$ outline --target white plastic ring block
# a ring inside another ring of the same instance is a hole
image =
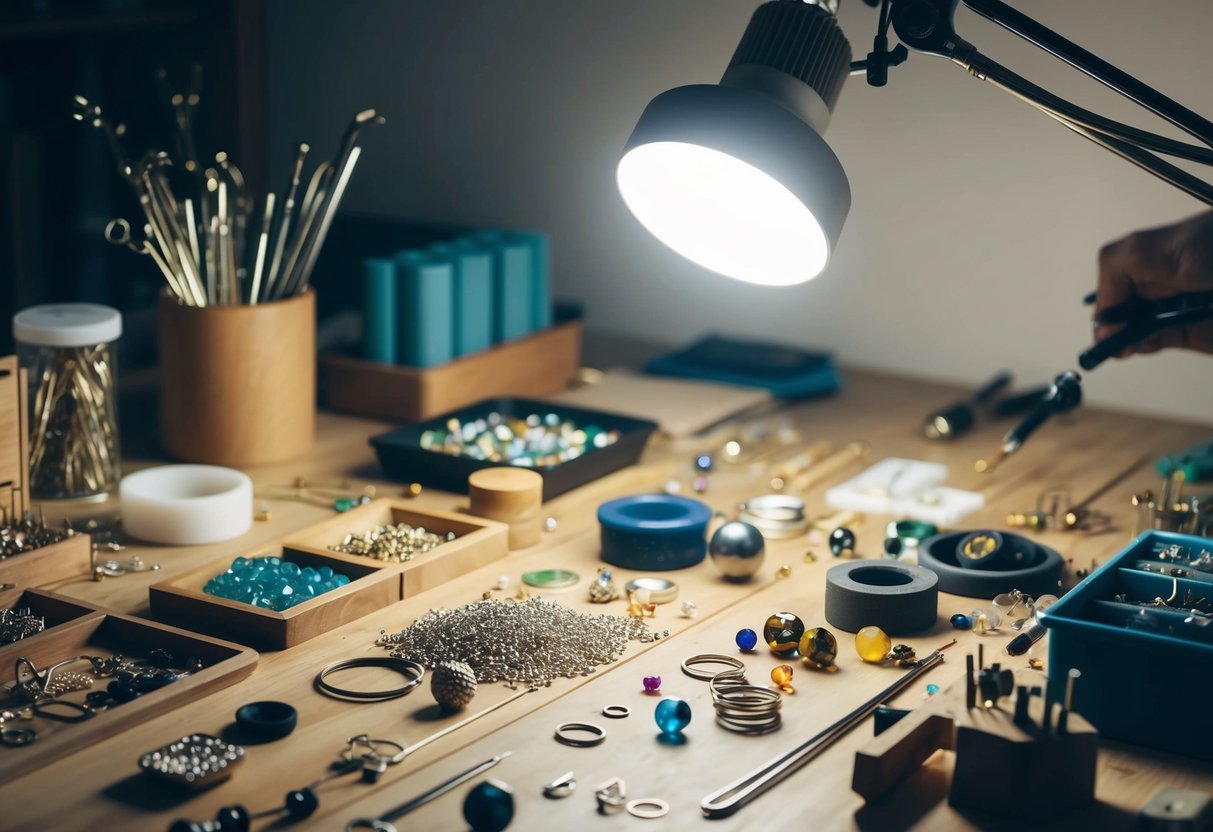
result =
[[[151,542],[175,545],[188,545],[220,542],[241,536],[250,529],[253,521],[253,483],[243,472],[223,467],[202,465],[169,465],[142,470],[124,477],[119,485],[123,529],[133,537]]]

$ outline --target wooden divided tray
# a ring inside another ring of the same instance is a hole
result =
[[[72,578],[92,575],[92,559],[91,540],[88,534],[76,533],[59,542],[8,557],[0,560],[0,584],[8,583],[15,584],[18,589],[22,589],[50,584]]]
[[[149,589],[151,610],[156,617],[195,630],[263,649],[283,649],[291,647],[401,600],[402,592],[398,568],[387,568],[375,561],[279,544],[239,554],[249,558],[278,556],[301,567],[329,567],[350,577],[350,583],[278,612],[204,593],[202,588],[212,578],[227,570],[235,556],[227,557],[168,580],[153,584]]]
[[[323,553],[346,562],[392,569],[400,574],[402,599],[435,587],[471,570],[505,557],[508,553],[508,527],[500,523],[468,515],[420,507],[403,499],[379,499],[289,536],[284,545]],[[455,533],[455,539],[403,563],[333,552],[327,548],[342,542],[348,533],[358,534],[384,525],[404,523],[442,535]]]
[[[91,655],[107,657],[118,654],[133,658],[145,658],[153,649],[164,648],[181,661],[194,656],[203,662],[202,669],[129,702],[115,706],[81,722],[67,723],[39,717],[5,723],[5,728],[31,728],[38,734],[35,743],[16,747],[0,744],[0,780],[11,780],[36,771],[49,762],[120,733],[130,725],[144,721],[237,682],[252,673],[259,658],[256,652],[238,645],[201,636],[183,630],[84,605],[52,593],[33,590],[5,597],[2,603],[25,607],[46,617],[46,631],[0,648],[0,675],[5,686],[14,681],[16,660],[24,656],[41,670],[66,659]],[[87,690],[62,695],[68,701],[83,703]],[[101,677],[92,689],[102,691],[109,680]],[[88,670],[87,662],[64,669],[69,671]],[[10,701],[3,706],[12,710],[15,703]]]

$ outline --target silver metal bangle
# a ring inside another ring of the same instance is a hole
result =
[[[322,669],[315,678],[314,685],[318,691],[330,697],[348,701],[367,702],[383,701],[404,696],[421,683],[425,674],[424,666],[414,661],[392,657],[360,657],[335,662]],[[402,687],[373,691],[358,691],[338,687],[327,681],[328,676],[341,671],[363,667],[376,667],[388,669],[403,675],[408,680]]]

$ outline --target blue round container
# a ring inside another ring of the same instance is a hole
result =
[[[601,527],[601,557],[605,562],[624,568],[645,571],[659,571],[686,568],[702,562],[707,552],[707,528],[712,516],[710,508],[699,501],[677,496],[656,494],[630,496],[606,502],[599,507],[598,516]]]

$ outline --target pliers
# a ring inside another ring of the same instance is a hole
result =
[[[1095,324],[1124,324],[1122,328],[1106,339],[1093,345],[1080,354],[1078,360],[1083,369],[1092,370],[1109,358],[1165,330],[1193,324],[1213,317],[1213,290],[1183,294],[1153,302],[1135,295],[1124,303],[1101,311],[1095,317]],[[1084,304],[1093,305],[1097,296],[1093,292],[1084,298]]]

